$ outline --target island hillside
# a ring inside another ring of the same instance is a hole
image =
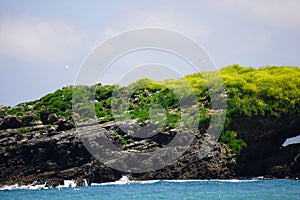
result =
[[[14,107],[0,106],[0,185],[17,183],[26,184],[47,182],[47,186],[57,186],[67,179],[75,179],[78,185],[84,184],[84,178],[90,183],[99,183],[118,180],[125,173],[109,167],[95,159],[85,147],[75,129],[75,125],[80,123],[81,128],[88,127],[93,127],[106,135],[111,142],[124,150],[145,151],[154,151],[159,148],[164,148],[182,129],[179,123],[183,120],[181,103],[178,97],[184,102],[189,101],[195,97],[196,106],[190,108],[190,112],[198,113],[185,121],[198,125],[193,133],[196,137],[188,150],[177,160],[172,164],[158,170],[142,173],[130,173],[131,178],[140,180],[159,179],[225,179],[261,176],[268,178],[300,178],[300,144],[293,144],[283,147],[285,140],[300,134],[300,68],[287,66],[266,66],[258,69],[236,65],[232,65],[217,71],[192,74],[178,80],[166,80],[162,82],[157,82],[150,79],[141,79],[125,87],[114,85],[70,86],[65,87],[34,101],[22,103]],[[147,125],[157,125],[163,121],[163,127],[158,133],[148,138],[137,138],[123,131],[120,127],[131,129]],[[209,138],[207,131],[212,117],[223,111],[226,115],[221,134],[216,143],[213,138]],[[160,111],[162,106],[165,112],[162,118],[154,118],[148,111]],[[222,110],[213,108],[212,102],[216,100],[227,106]],[[204,152],[201,148],[204,142],[212,143],[214,147]],[[127,91],[131,91],[129,99],[119,98]],[[223,82],[215,81],[218,74],[222,77]],[[186,80],[192,89],[185,88]],[[115,106],[119,109],[119,114],[114,113]],[[180,91],[174,95],[174,90]],[[218,89],[223,90],[220,95]]]

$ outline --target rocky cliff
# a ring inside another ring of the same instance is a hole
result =
[[[246,142],[248,147],[243,150],[237,158],[235,169],[237,176],[261,176],[281,178],[290,177],[296,178],[300,176],[300,144],[294,144],[283,147],[282,145],[286,139],[299,135],[300,125],[300,114],[288,116],[284,115],[279,118],[274,117],[270,118],[252,117],[235,117],[231,126],[231,128],[238,131],[240,137]]]
[[[247,143],[247,147],[239,155],[231,154],[227,146],[217,143],[202,156],[200,155],[206,133],[197,132],[194,141],[188,150],[174,163],[159,170],[136,174],[130,173],[131,178],[144,180],[155,179],[222,179],[239,178],[255,176],[263,176],[267,178],[300,178],[300,145],[296,144],[285,147],[281,146],[285,139],[297,135],[300,124],[300,116],[296,115],[270,119],[236,117],[231,127],[236,130]],[[66,126],[45,126],[42,121],[28,127],[15,128],[17,119],[11,116],[9,121],[3,119],[0,134],[0,185],[17,183],[30,184],[35,181],[42,183],[47,182],[47,186],[56,186],[63,183],[63,180],[74,179],[80,186],[85,178],[90,183],[98,183],[119,180],[125,173],[108,167],[96,160],[84,146],[71,121],[65,122],[58,120],[55,124],[66,124]],[[142,139],[136,139],[120,130],[118,126],[128,125],[128,121],[121,123],[109,122],[101,124],[86,124],[82,127],[96,126],[100,131],[104,131],[107,137],[114,143],[125,149],[140,151],[154,150],[162,147],[171,141],[178,130],[174,129],[173,133],[161,132],[150,138]],[[122,143],[122,138],[126,138],[126,144]],[[130,124],[137,124],[134,119]],[[27,128],[27,132],[20,133],[26,129]]]
[[[87,179],[89,183],[93,182],[98,183],[118,180],[122,175],[127,174],[111,168],[107,167],[98,161],[87,151],[75,129],[68,126],[61,128],[46,127],[42,125],[28,126],[28,132],[19,134],[25,128],[7,128],[0,130],[0,185],[18,183],[29,184],[35,181],[42,183],[46,182],[50,186],[56,186],[63,183],[63,180],[75,179],[78,184],[83,184],[83,179]],[[233,155],[228,155],[225,147],[217,143],[211,151],[203,158],[199,155],[200,151],[200,147],[203,142],[203,135],[198,132],[195,140],[186,153],[173,164],[162,169],[141,174],[130,174],[133,179],[194,179],[199,178],[203,179],[212,178],[231,178],[235,177],[233,169],[235,162]],[[110,138],[112,143],[122,146],[123,149],[129,149],[139,151],[146,151],[161,148],[171,140],[175,136],[165,132],[161,132],[150,138],[144,139],[136,139],[120,131],[119,126],[122,122],[117,124],[112,122],[101,124],[85,124],[85,126],[96,126],[100,131],[104,131],[108,138]],[[121,136],[127,139],[126,145],[122,144]],[[136,120],[133,120],[132,124],[136,124]],[[173,130],[175,135],[177,130]],[[40,128],[44,128],[42,132]]]

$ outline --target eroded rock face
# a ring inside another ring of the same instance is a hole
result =
[[[237,158],[237,163],[235,167],[236,174],[239,176],[264,176],[280,178],[299,176],[300,168],[296,168],[297,159],[300,154],[300,146],[299,144],[282,147],[282,145],[287,138],[293,137],[299,135],[300,125],[300,118],[299,114],[294,116],[283,116],[279,118],[263,118],[259,117],[247,118],[235,118],[233,121],[232,128],[237,131],[239,135],[247,144],[247,148],[245,148]]]
[[[107,168],[103,164],[97,163],[83,145],[79,138],[75,134],[74,130],[71,130],[63,132],[56,132],[50,135],[46,133],[41,133],[37,131],[28,132],[20,136],[17,129],[8,129],[4,131],[0,131],[0,184],[7,184],[22,183],[29,184],[36,180],[41,183],[48,182],[48,186],[56,186],[63,183],[63,180],[70,179],[76,179],[85,178],[89,180],[96,178],[97,182],[102,180],[94,174],[101,168],[100,173],[103,180],[112,181],[116,180],[122,176],[117,173],[112,173],[112,170]]]
[[[103,124],[84,124],[75,130],[72,121],[56,119],[48,116],[54,123],[50,126],[41,123],[27,127],[29,132],[20,132],[20,128],[6,128],[0,131],[0,185],[19,183],[29,184],[35,181],[42,183],[47,182],[47,186],[57,186],[67,179],[75,179],[80,186],[86,179],[89,184],[93,182],[99,183],[119,180],[125,173],[109,167],[95,159],[83,144],[83,138],[78,136],[78,130],[83,129],[82,134],[86,126],[104,134],[110,142],[125,151],[150,152],[161,148],[165,148],[180,130],[176,129],[160,132],[148,138],[135,138],[133,132],[138,129],[136,121],[110,122]],[[285,139],[296,135],[300,124],[299,116],[274,119],[255,119],[239,118],[233,121],[232,128],[246,141],[247,146],[238,157],[230,154],[226,146],[217,143],[206,133],[195,132],[195,139],[188,149],[173,163],[161,169],[154,171],[129,174],[134,179],[142,180],[155,179],[226,179],[247,176],[263,176],[273,178],[295,178],[300,176],[300,145],[298,144],[281,147]],[[17,118],[7,118],[5,123],[12,125]],[[145,165],[153,165],[153,159],[145,160]],[[100,138],[95,131],[95,146]]]
[[[146,180],[157,179],[227,179],[236,178],[235,174],[233,170],[235,163],[234,157],[229,155],[226,151],[220,144],[216,144],[213,149],[212,149],[207,153],[199,148],[202,145],[198,142],[195,142],[187,152],[175,162],[171,165],[167,166],[164,168],[156,171],[152,171],[144,174],[137,174],[133,175],[138,179]],[[205,155],[201,155],[201,151],[205,153]]]
[[[81,139],[74,129],[63,131],[57,131],[49,132],[33,127],[30,132],[20,134],[17,129],[8,129],[0,131],[0,184],[26,183],[29,184],[35,181],[42,183],[47,182],[48,186],[55,186],[63,183],[63,180],[70,179],[78,180],[79,185],[84,178],[89,183],[95,182],[98,183],[119,180],[124,173],[108,167],[96,160],[84,146]],[[234,164],[232,158],[226,154],[226,150],[222,146],[218,144],[210,151],[200,148],[204,140],[202,135],[198,133],[197,138],[191,146],[180,159],[171,165],[159,170],[141,174],[131,174],[132,178],[137,179],[158,179],[162,178],[166,179],[211,178],[229,178],[234,177],[232,168]],[[135,139],[130,133],[132,132],[125,133],[119,126],[123,126],[136,128],[135,122],[119,124],[113,122],[100,125],[87,125],[87,127],[93,127],[102,131],[111,141],[125,150],[131,150],[143,152],[152,151],[158,148],[163,148],[174,136],[176,130],[171,134],[162,132],[150,138],[144,139],[139,138]],[[121,135],[126,138],[127,144],[122,144],[118,139]],[[145,165],[150,165],[153,160],[145,161]]]

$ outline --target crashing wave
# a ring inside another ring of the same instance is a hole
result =
[[[25,190],[35,190],[48,189],[50,188],[46,186],[47,182],[46,182],[43,184],[38,184],[35,182],[31,183],[33,184],[25,185],[16,184],[12,185],[6,185],[1,187],[0,190],[18,190],[16,189]]]
[[[238,179],[221,179],[201,180],[197,179],[177,180],[150,180],[140,181],[130,180],[129,176],[125,175],[123,175],[120,179],[114,182],[100,183],[91,183],[91,186],[98,186],[117,185],[138,184],[151,184],[167,182],[172,183],[176,183],[197,182],[228,182],[232,183],[249,182],[257,181],[262,179],[261,177],[257,177],[255,178],[242,180]],[[34,184],[26,185],[22,185],[18,184],[0,187],[0,190],[15,190],[19,189],[30,190],[35,190],[48,189],[50,188],[45,185],[48,183],[46,183],[42,185],[36,184],[36,182],[32,183]],[[75,180],[64,180],[64,184],[62,185],[57,186],[56,188],[60,190],[66,188],[73,188],[76,190],[78,190],[77,184]],[[88,183],[86,179],[84,179],[84,186],[88,186]]]
[[[56,188],[60,189],[65,188],[75,188],[77,185],[75,181],[76,180],[64,180],[64,184],[62,185],[60,185]]]

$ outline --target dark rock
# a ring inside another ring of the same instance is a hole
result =
[[[48,118],[49,114],[46,112],[41,112],[40,114],[40,118],[43,124],[46,125],[48,124]]]
[[[50,114],[47,119],[47,124],[53,124],[59,120],[56,114]]]
[[[7,116],[5,116],[0,125],[0,130],[12,128],[19,128],[23,127],[22,120],[21,121],[20,117],[9,115]]]
[[[70,120],[68,119],[61,119],[63,120],[59,120],[54,124],[57,125],[58,125],[57,131],[62,131],[69,130],[75,127],[74,123]]]
[[[300,177],[300,144],[296,144],[292,145],[289,145],[295,148],[298,148],[298,154],[296,153],[291,163],[291,176],[296,175],[298,177]]]
[[[25,126],[29,126],[33,125],[32,122],[34,121],[34,117],[31,115],[26,115],[22,117],[22,122],[24,125]]]
[[[90,145],[101,148],[101,142],[104,136],[124,151],[139,152],[153,152],[162,148],[169,148],[168,145],[181,130],[177,129],[166,132],[160,132],[148,138],[137,138],[132,133],[140,127],[148,126],[151,122],[140,125],[135,121],[96,123],[83,124],[75,131],[73,122],[68,119],[60,119],[56,120],[55,116],[46,115],[43,123],[54,122],[53,126],[41,125],[31,127],[29,132],[20,134],[18,129],[8,129],[0,130],[0,184],[24,183],[29,184],[36,182],[42,184],[46,183],[51,188],[63,183],[63,179],[76,180],[78,185],[89,185],[93,182],[99,183],[115,181],[121,178],[124,173],[98,162],[85,147],[86,139],[77,133],[84,133],[92,138]],[[247,146],[238,157],[229,153],[229,148],[216,142],[206,133],[195,132],[195,139],[186,151],[174,162],[161,169],[144,173],[132,173],[131,177],[137,180],[160,179],[225,179],[243,176],[263,176],[271,178],[300,178],[300,145],[298,144],[280,147],[286,138],[294,136],[299,129],[299,117],[294,118],[268,119],[239,119],[233,123],[233,127],[246,142]],[[17,117],[8,118],[8,115],[5,119],[6,127],[15,127],[21,125]],[[158,164],[164,165],[164,159],[146,159],[142,165],[147,166]],[[180,143],[184,143],[184,139],[179,141],[174,151],[180,150]],[[166,155],[157,156],[163,158],[168,157],[168,151],[164,151]],[[112,160],[111,163],[117,163],[123,160]],[[134,166],[135,157],[131,157]],[[122,144],[125,138],[126,143]]]
[[[286,178],[290,176],[291,175],[291,171],[289,166],[285,165],[279,165],[277,166],[273,166],[269,169],[267,171],[267,175],[271,177],[282,178]]]
[[[44,125],[53,124],[59,121],[59,120],[56,114],[49,114],[46,112],[41,112],[40,114],[40,118],[42,122]]]
[[[235,167],[235,171],[238,176],[263,176],[268,175],[280,178],[287,176],[291,176],[295,171],[289,169],[293,164],[296,157],[300,152],[300,145],[290,145],[286,147],[282,147],[282,145],[287,138],[293,137],[299,135],[300,125],[300,116],[298,115],[290,116],[282,116],[279,118],[274,117],[270,118],[265,118],[257,116],[252,118],[238,117],[233,119],[232,129],[237,131],[238,135],[247,143],[247,148],[245,148],[237,158],[237,163]]]

